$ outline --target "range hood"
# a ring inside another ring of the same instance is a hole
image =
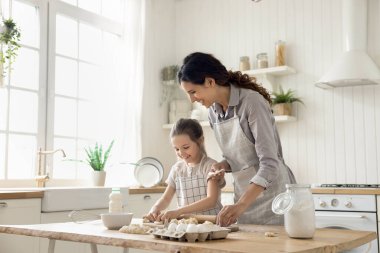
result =
[[[335,64],[315,85],[318,87],[326,89],[327,88],[346,87],[350,86],[367,85],[380,84],[380,71],[378,67],[366,52],[367,48],[367,0],[342,0],[342,7],[343,31],[345,52]]]

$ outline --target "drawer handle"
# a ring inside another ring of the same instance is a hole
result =
[[[0,208],[6,208],[8,205],[6,202],[0,202]]]
[[[146,195],[142,198],[145,200],[150,200],[151,198],[151,196],[150,195]]]

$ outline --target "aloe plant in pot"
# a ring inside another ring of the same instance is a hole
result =
[[[290,89],[286,91],[283,90],[282,86],[279,86],[279,91],[277,92],[272,92],[272,106],[273,114],[276,116],[284,115],[288,115],[288,116],[292,115],[292,103],[297,102],[302,103],[303,105],[303,101],[300,98],[295,96],[294,91]]]
[[[84,148],[86,155],[86,160],[68,159],[68,161],[73,161],[85,163],[91,167],[93,171],[92,176],[93,174],[93,185],[96,186],[104,186],[106,175],[105,167],[114,143],[114,139],[105,151],[104,150],[102,145],[97,142],[96,142],[94,146],[89,146],[85,148]]]
[[[104,153],[103,152],[103,147],[100,143],[99,145],[96,141],[94,148],[90,147],[85,148],[85,151],[87,156],[86,161],[90,166],[93,170],[93,181],[95,186],[104,186],[105,181],[106,173],[104,169],[112,148],[114,141],[112,141]]]

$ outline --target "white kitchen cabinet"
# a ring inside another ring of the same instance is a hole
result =
[[[151,208],[162,195],[162,193],[151,193],[147,194],[133,194],[129,195],[128,200],[125,204],[124,211],[133,213],[135,218],[142,218],[143,216],[144,215],[148,213]],[[172,209],[176,208],[176,197],[174,196],[168,208],[168,209]]]
[[[36,224],[40,223],[41,203],[41,199],[37,198],[32,198],[30,199],[12,199],[0,200],[0,224]],[[0,234],[0,252],[5,253],[39,253],[39,238],[33,237],[24,236],[7,234]]]
[[[86,243],[71,242],[65,241],[57,240],[55,244],[55,253],[66,253],[70,252],[74,253],[91,253],[90,244]],[[68,222],[72,222],[68,215],[71,211],[63,211],[61,212],[55,212],[41,213],[41,223],[47,223]],[[123,249],[119,247],[108,246],[102,245],[97,246],[99,253],[122,253]],[[82,213],[84,217],[87,216],[91,219],[93,219],[95,215],[99,215],[99,214],[108,212],[108,209],[96,209],[92,210],[84,210]],[[40,238],[40,253],[48,253],[48,239],[44,238]]]
[[[377,223],[378,231],[377,229],[378,233],[378,242],[380,242],[380,233],[379,234],[380,228],[380,208],[379,210],[380,206],[380,195],[376,195],[377,209],[376,208],[377,212],[377,219],[378,225]],[[379,253],[380,251],[380,243],[379,244]]]

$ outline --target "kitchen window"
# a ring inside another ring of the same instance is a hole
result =
[[[123,86],[122,72],[120,65],[123,42],[123,21],[124,0],[10,0],[2,0],[3,15],[14,19],[21,31],[21,47],[5,87],[0,89],[0,180],[23,180],[35,178],[37,170],[37,152],[40,147],[44,150],[63,148],[69,158],[78,159],[84,157],[83,148],[96,140],[107,145],[114,137],[114,126],[120,124],[122,111],[120,101],[114,98]],[[59,154],[46,157],[46,169],[51,178],[74,180],[84,178],[89,168],[80,163],[63,161]]]

